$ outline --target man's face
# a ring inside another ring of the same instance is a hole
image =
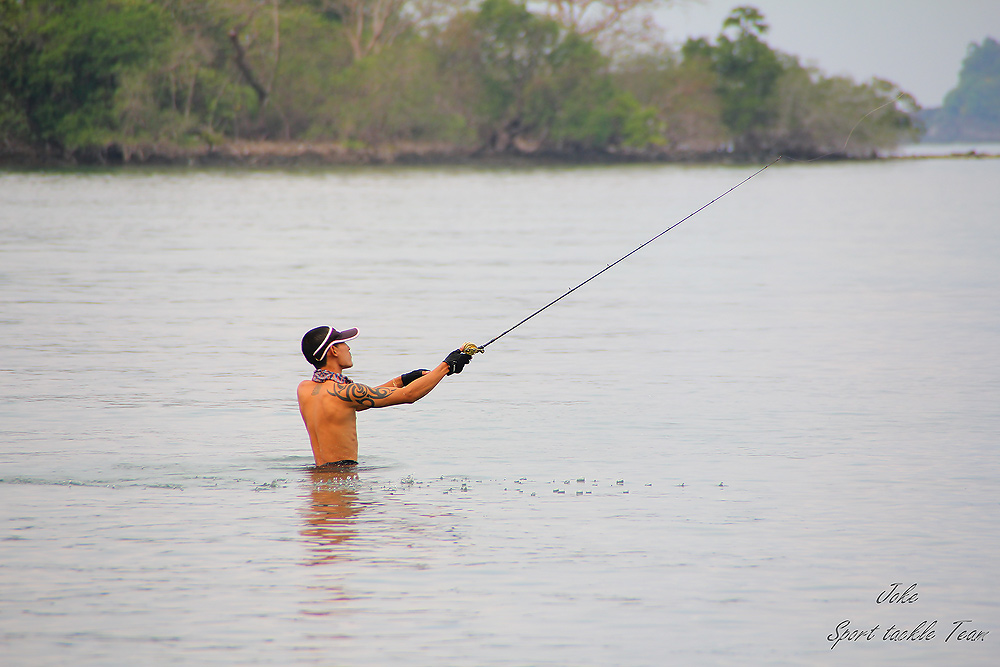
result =
[[[347,343],[338,343],[333,346],[332,350],[336,357],[342,369],[352,368],[353,364],[351,349]]]

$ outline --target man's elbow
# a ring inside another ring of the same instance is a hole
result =
[[[418,380],[402,388],[396,390],[393,396],[400,404],[411,404],[416,402],[431,392],[437,384],[437,381],[433,382],[422,382]],[[421,380],[427,380],[429,376],[425,375]]]
[[[418,401],[424,395],[407,387],[397,392],[396,396],[399,400],[399,404],[412,404]]]

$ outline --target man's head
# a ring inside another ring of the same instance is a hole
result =
[[[334,345],[352,340],[358,336],[358,328],[352,328],[340,331],[328,326],[322,326],[313,329],[305,334],[302,340],[302,352],[306,359],[316,368],[323,368],[326,364],[327,356],[330,350]]]

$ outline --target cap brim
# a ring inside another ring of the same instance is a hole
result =
[[[336,337],[332,338],[334,343],[339,343],[348,341],[357,338],[359,334],[359,330],[356,328],[351,328],[339,332]]]

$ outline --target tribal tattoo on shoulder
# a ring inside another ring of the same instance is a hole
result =
[[[327,388],[327,393],[345,402],[350,403],[365,408],[369,408],[374,407],[377,400],[386,398],[390,396],[394,390],[387,387],[371,387],[357,383],[350,384],[336,384],[333,390]]]

